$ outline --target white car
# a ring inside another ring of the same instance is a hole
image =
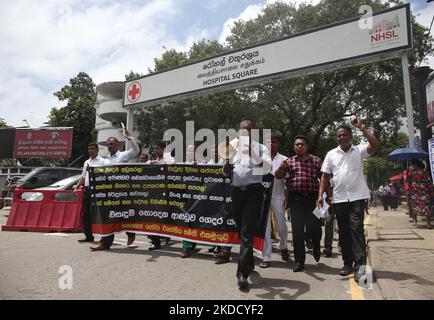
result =
[[[41,201],[43,198],[43,193],[37,190],[73,190],[74,187],[78,182],[81,175],[75,175],[70,177],[60,180],[50,185],[43,187],[37,188],[29,192],[24,192],[21,196],[21,200],[32,201]],[[71,201],[75,200],[76,196],[72,193],[59,193],[54,196],[57,201]]]

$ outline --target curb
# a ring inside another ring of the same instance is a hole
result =
[[[373,283],[377,285],[380,293],[383,300],[387,300],[388,299],[385,295],[383,291],[385,290],[383,287],[383,281],[376,276],[375,268],[376,262],[375,258],[372,257],[376,254],[372,252],[376,250],[371,243],[373,241],[377,241],[378,237],[376,232],[377,228],[377,223],[378,215],[376,212],[375,214],[371,213],[370,223],[371,224],[367,226],[366,230],[367,236],[366,234],[367,250],[367,258],[368,266],[370,266],[372,270]]]

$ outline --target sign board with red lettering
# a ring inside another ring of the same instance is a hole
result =
[[[282,79],[333,70],[398,57],[402,52],[412,48],[412,38],[410,16],[410,5],[406,4],[375,13],[368,17],[365,15],[271,41],[236,50],[175,68],[141,77],[124,83],[124,95],[123,102],[125,107],[153,105],[206,93],[220,92]]]
[[[73,132],[72,128],[46,128],[42,129],[17,129],[16,131],[14,149],[13,154],[14,158],[70,158],[72,145]]]

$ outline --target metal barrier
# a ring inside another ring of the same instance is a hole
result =
[[[82,203],[83,193],[80,189],[75,196],[73,191],[60,190],[58,191],[50,190],[26,190],[19,187],[14,190],[12,207],[6,225],[2,226],[2,231],[22,231],[45,232],[82,232],[82,224],[83,208]]]

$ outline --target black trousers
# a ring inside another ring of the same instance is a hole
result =
[[[397,209],[398,207],[398,196],[390,196],[389,199],[390,208],[393,209]]]
[[[85,236],[86,239],[93,239],[91,216],[91,213],[93,209],[92,204],[91,197],[91,193],[89,189],[85,187],[83,195],[83,207],[84,211],[83,220],[83,232]]]
[[[315,250],[320,250],[320,243],[322,235],[321,221],[312,213],[316,206],[317,194],[304,195],[296,193],[289,193],[288,202],[290,207],[293,242],[294,252],[294,258],[296,263],[304,264],[305,260],[305,236],[307,235],[311,238],[314,251]]]
[[[381,200],[384,210],[384,211],[388,211],[388,209],[390,205],[390,197],[387,195],[388,196],[385,195],[381,196]]]
[[[146,237],[151,240],[151,243],[157,246],[160,246],[161,244],[161,237],[153,235],[150,235]]]
[[[329,208],[329,212],[330,216],[326,219],[325,225],[325,229],[324,246],[327,249],[331,252],[333,249],[333,244],[334,222],[335,218],[334,213],[332,208]]]
[[[168,237],[164,237],[152,235],[150,235],[146,237],[151,240],[151,243],[157,246],[160,246],[161,244],[161,240],[165,240],[169,239],[170,241],[170,238]]]
[[[106,248],[110,248],[113,243],[114,239],[114,233],[113,235],[105,236],[100,239],[100,243],[106,247]],[[126,233],[128,237],[129,238],[135,236],[135,233],[127,232]]]
[[[411,203],[411,197],[408,193],[407,191],[406,193],[407,204],[408,210],[409,218],[414,219],[414,216]]]
[[[232,210],[234,219],[236,223],[238,232],[240,239],[240,252],[238,262],[237,277],[240,273],[247,278],[254,268],[253,244],[257,223],[259,223],[263,199],[263,188],[261,183],[243,191],[236,187],[233,188],[232,195]]]
[[[366,244],[364,230],[364,222],[365,200],[359,200],[351,202],[339,203],[334,204],[334,210],[338,223],[339,233],[339,237],[341,248],[343,261],[345,266],[353,266],[353,262],[356,268],[366,264]]]

